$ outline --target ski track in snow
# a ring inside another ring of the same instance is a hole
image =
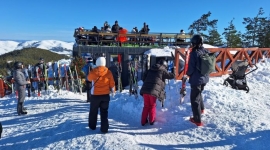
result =
[[[156,123],[152,126],[148,124],[145,126],[141,126],[140,122],[143,105],[143,98],[135,99],[133,95],[129,96],[128,90],[124,90],[121,94],[117,93],[111,98],[109,110],[109,133],[103,134],[99,131],[100,127],[100,115],[98,119],[97,129],[93,131],[88,128],[88,121],[89,103],[86,103],[86,92],[81,95],[65,91],[60,95],[55,91],[51,91],[47,96],[43,91],[42,97],[26,97],[25,106],[28,110],[28,114],[23,116],[16,115],[16,108],[17,102],[14,95],[10,95],[0,99],[0,121],[2,122],[4,129],[0,143],[1,150],[20,149],[84,149],[134,149],[138,150],[143,149],[270,149],[269,139],[270,121],[269,122],[270,96],[270,71],[266,64],[261,64],[261,68],[247,76],[247,82],[250,88],[250,92],[240,91],[222,85],[224,79],[229,76],[216,77],[210,78],[210,81],[205,88],[203,95],[206,112],[202,115],[203,127],[197,127],[188,121],[190,116],[192,116],[191,105],[189,101],[190,87],[187,83],[187,93],[184,104],[179,105],[179,89],[182,81],[170,80],[166,86],[167,96],[164,108],[161,107],[161,103],[157,100],[156,117]],[[139,87],[143,84],[140,80]]]

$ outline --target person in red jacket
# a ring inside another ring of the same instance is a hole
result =
[[[122,46],[122,42],[123,43],[127,41],[127,39],[126,35],[128,31],[124,28],[120,27],[119,30],[119,37],[117,37],[117,40],[119,43],[120,48]]]
[[[96,68],[92,69],[88,75],[88,79],[92,84],[91,91],[90,89],[91,94],[90,107],[88,123],[90,129],[94,130],[96,129],[97,121],[98,111],[100,108],[101,127],[100,131],[103,133],[107,133],[108,131],[109,126],[108,119],[108,112],[110,97],[110,92],[115,92],[115,82],[112,74],[110,70],[106,67],[105,68],[106,62],[106,61],[105,57],[99,57],[96,61]]]

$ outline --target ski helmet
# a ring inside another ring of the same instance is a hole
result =
[[[165,66],[167,69],[168,65],[168,64],[166,60],[162,59],[159,61],[159,64]]]
[[[22,67],[23,63],[21,62],[15,62],[14,64],[14,68],[17,69],[22,69]]]
[[[191,40],[191,43],[193,47],[198,47],[202,45],[203,45],[203,37],[200,35],[197,34],[193,36]]]

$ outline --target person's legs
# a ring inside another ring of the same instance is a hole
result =
[[[27,113],[23,108],[23,104],[25,99],[26,93],[25,92],[25,88],[21,88],[23,89],[19,89],[18,92],[18,98],[17,111],[18,115],[23,114],[27,114]]]
[[[0,140],[1,138],[1,137],[3,129],[1,122],[0,123]]]
[[[147,118],[149,113],[150,105],[150,95],[146,94],[143,94],[144,101],[144,105],[142,113],[141,122],[142,125],[145,125],[146,123]]]
[[[202,111],[205,109],[203,101],[202,92],[203,91],[206,84],[202,84],[201,87],[200,97],[201,101],[200,99],[201,112]]]
[[[91,87],[91,82],[87,81],[86,82],[86,86],[87,98],[87,102],[90,102],[91,95],[90,91]]]
[[[150,101],[149,115],[149,121],[151,125],[155,122],[156,116],[156,97],[150,95],[150,97],[149,95],[150,99],[149,103]]]
[[[100,101],[96,96],[92,96],[92,99],[90,105],[90,109],[89,113],[88,124],[90,129],[95,130],[96,128],[97,122],[98,108],[99,110]]]
[[[201,105],[201,94],[200,96],[201,90],[201,85],[197,86],[191,86],[191,92],[190,97],[192,110],[193,114],[193,118],[196,123],[201,123],[201,108],[200,103]]]
[[[109,102],[110,98],[109,95],[103,95],[105,96],[100,96],[101,101],[100,106],[101,123],[101,132],[106,133],[108,132],[109,125],[108,118],[108,114]]]

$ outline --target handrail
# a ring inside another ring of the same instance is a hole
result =
[[[232,64],[236,61],[239,60],[246,60],[250,66],[252,66],[257,63],[258,63],[260,59],[263,59],[263,56],[270,57],[270,48],[206,48],[211,52],[215,52],[216,54],[216,63],[215,67],[216,71],[210,74],[211,77],[217,76],[221,76],[232,72],[230,70]],[[185,49],[183,48],[178,48],[176,49],[175,50],[175,60],[176,70],[179,70],[179,63],[180,59],[178,58],[182,58],[184,61],[185,53]],[[181,80],[183,75],[183,70],[179,72],[176,72],[176,80]]]
[[[75,29],[74,34],[75,39],[78,44],[83,44],[87,45],[87,43],[93,43],[96,45],[101,45],[103,41],[104,42],[108,42],[103,39],[103,37],[107,36],[116,37],[122,36],[127,37],[127,41],[124,43],[138,43],[142,44],[149,43],[153,43],[151,44],[157,43],[159,46],[164,45],[185,45],[190,43],[189,40],[190,39],[192,35],[187,34],[183,35],[179,33],[153,33],[151,32],[147,34],[143,33],[133,33],[129,32],[126,34],[113,33],[99,32],[92,32],[94,31],[83,29],[85,30],[79,30]],[[114,42],[111,43],[118,43],[120,42],[115,39],[110,39]],[[93,37],[95,37],[95,41],[91,41]]]

